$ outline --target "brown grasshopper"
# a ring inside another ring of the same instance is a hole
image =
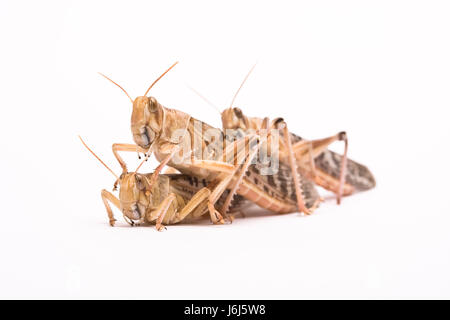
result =
[[[349,195],[357,191],[367,190],[375,187],[375,180],[372,174],[366,166],[347,158],[348,144],[347,136],[345,132],[341,132],[337,134],[323,139],[313,140],[305,140],[289,131],[286,124],[282,118],[276,118],[271,123],[271,127],[276,127],[280,125],[282,129],[281,134],[284,138],[281,142],[278,152],[281,161],[290,164],[294,171],[295,167],[292,163],[292,156],[294,156],[296,165],[301,173],[316,183],[316,184],[337,194],[337,202],[340,203],[342,195]],[[254,65],[244,79],[233,98],[230,107],[224,110],[221,115],[223,129],[244,130],[244,135],[261,128],[267,119],[263,119],[255,117],[248,117],[244,115],[241,109],[232,107],[239,92],[255,67]],[[332,151],[328,150],[328,146],[335,141],[344,141],[345,145],[344,153],[342,156]],[[194,90],[192,90],[209,104],[214,105]],[[283,141],[290,141],[287,144],[283,144]],[[292,143],[292,147],[289,147],[289,143]]]
[[[180,222],[198,219],[208,212],[208,199],[211,195],[210,185],[211,181],[181,174],[160,174],[155,183],[151,184],[153,173],[144,174],[136,172],[123,172],[119,177],[88,147],[81,137],[79,137],[84,146],[115,176],[114,191],[119,187],[119,199],[112,193],[104,189],[100,193],[108,214],[110,226],[114,226],[115,220],[110,203],[123,212],[124,219],[131,225],[148,224],[156,224],[156,228],[159,232],[164,229],[164,225],[175,224]],[[243,197],[237,196],[233,201],[232,210],[238,210],[244,206],[246,202]],[[222,205],[229,192],[225,190],[223,194],[218,197],[217,204]]]
[[[114,185],[114,191],[119,187],[119,199],[112,193],[104,189],[100,192],[107,212],[110,225],[114,226],[116,220],[111,207],[111,203],[121,211],[126,222],[131,225],[150,224],[155,224],[158,231],[165,229],[165,225],[196,220],[200,218],[209,211],[207,201],[211,193],[209,187],[211,182],[187,175],[181,174],[160,174],[155,184],[149,185],[153,174],[143,174],[135,172],[123,172],[119,177],[90,149],[80,137],[82,143],[116,178]],[[250,172],[246,172],[247,176],[254,178],[256,184],[263,187],[265,193],[271,195],[262,198],[272,199],[271,205],[275,205],[284,200],[286,209],[290,205],[295,211],[295,195],[293,191],[292,180],[286,177],[287,169],[281,169],[276,176],[263,176],[259,174],[257,166],[253,166]],[[306,204],[308,208],[312,208],[319,202],[319,195],[310,181],[305,180],[302,185]],[[248,205],[248,200],[236,194],[230,209],[234,211],[240,211],[243,207]],[[230,193],[226,189],[217,201],[217,205],[223,205]],[[249,193],[253,192],[261,197],[261,192],[250,188]],[[279,189],[285,191],[280,193]]]
[[[373,175],[367,167],[351,159],[347,159],[348,142],[346,132],[341,132],[333,136],[322,139],[314,140],[304,140],[300,136],[284,131],[282,135],[289,135],[292,142],[296,161],[300,172],[320,186],[337,194],[337,200],[339,205],[342,196],[350,195],[357,191],[361,191],[368,190],[375,187],[376,183]],[[224,128],[241,129],[247,132],[253,128],[257,128],[262,119],[246,117],[239,108],[231,108],[223,110],[222,119]],[[345,145],[344,153],[342,156],[326,148],[335,141],[344,141]],[[287,162],[289,152],[281,143],[279,151],[281,162]],[[276,123],[280,119],[276,119],[271,123]]]
[[[258,134],[249,134],[227,146],[224,143],[223,136],[213,141],[203,138],[208,130],[214,130],[221,136],[222,132],[180,111],[163,107],[154,97],[146,97],[149,91],[157,81],[176,65],[176,63],[152,83],[143,96],[138,97],[133,100],[123,88],[109,78],[105,77],[123,90],[133,103],[133,109],[131,119],[131,128],[135,144],[113,144],[113,151],[125,173],[126,165],[117,152],[122,151],[144,152],[147,159],[153,151],[160,164],[151,178],[150,185],[154,184],[162,169],[167,165],[176,169],[185,174],[203,179],[212,180],[220,173],[234,171],[236,159],[247,159],[244,168],[234,180],[235,182],[231,184],[232,174],[228,176],[230,180],[224,180],[215,190],[224,191],[219,188],[229,187],[231,191],[222,209],[221,214],[225,215],[229,204],[235,192],[254,202],[260,206],[276,212],[292,212],[297,210],[290,204],[267,195],[250,180],[248,176],[244,176],[250,164],[248,160],[253,158],[255,150],[245,152],[235,153],[235,149],[240,150],[251,143],[246,144],[245,141],[251,141],[258,138]],[[305,204],[300,178],[295,169],[294,182],[294,187],[298,209],[308,214],[311,210]],[[183,154],[178,161],[174,161],[175,156],[185,145],[190,146],[189,152]],[[208,206],[211,212],[214,211],[214,202],[210,199]],[[291,157],[291,166],[295,166],[294,158]],[[291,146],[290,141],[286,140],[287,148]],[[204,155],[200,159],[195,155]],[[217,217],[222,218],[217,211]]]
[[[351,160],[347,159],[348,141],[345,131],[323,139],[313,140],[305,140],[289,132],[287,126],[282,118],[277,118],[271,121],[271,126],[276,128],[281,124],[281,135],[292,144],[292,148],[287,148],[285,144],[280,143],[278,152],[280,161],[286,163],[291,163],[291,158],[294,157],[296,166],[294,168],[319,185],[336,193],[338,203],[340,203],[342,195],[347,195],[352,194],[355,190],[355,186],[348,183],[356,170],[348,170],[349,164],[354,168],[356,165],[359,168],[358,173],[362,173],[363,166]],[[230,108],[224,110],[222,114],[222,121],[224,129],[241,129],[246,134],[258,128],[262,119],[246,117],[239,108]],[[344,141],[346,148],[342,157],[326,148],[335,141]],[[334,162],[327,165],[324,161],[327,155],[333,155]]]

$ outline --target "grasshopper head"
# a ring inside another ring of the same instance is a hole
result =
[[[148,149],[153,141],[157,138],[161,131],[163,119],[163,107],[152,97],[146,97],[151,88],[168,72],[179,62],[176,62],[152,83],[143,96],[137,97],[134,101],[124,88],[100,72],[100,74],[117,86],[125,93],[133,104],[133,108],[131,120],[131,127],[134,140],[136,144],[145,149]]]
[[[146,210],[149,206],[149,198],[147,190],[149,190],[148,180],[145,175],[137,173],[123,173],[119,179],[120,186],[119,197],[121,205],[121,210],[125,216],[132,220],[139,220],[145,217]]]
[[[159,135],[162,129],[163,115],[163,107],[158,103],[154,97],[139,96],[133,101],[133,109],[131,119],[131,129],[135,143],[146,150]]]
[[[233,108],[233,105],[238,94],[246,81],[256,65],[255,63],[246,76],[238,89],[235,94],[229,108],[225,109],[222,113],[222,121],[223,129],[239,129],[246,130],[250,129],[249,119],[243,114],[241,109],[237,108]]]
[[[222,118],[222,124],[224,129],[240,129],[245,130],[249,129],[249,126],[247,117],[242,113],[241,109],[237,108],[228,108],[223,111],[221,116]]]

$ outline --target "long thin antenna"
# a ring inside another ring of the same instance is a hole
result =
[[[175,67],[176,64],[178,64],[178,61],[176,62],[160,76],[152,83],[145,93],[144,96],[147,96],[147,94],[154,85],[166,74],[174,67]]]
[[[221,112],[219,108],[209,100],[192,87],[188,84],[186,84],[188,88],[192,91],[208,104],[208,105],[212,107],[221,114]]]
[[[119,178],[105,163],[91,150],[83,140],[81,137],[81,136],[78,135],[78,136],[82,143],[90,152],[92,154],[113,174],[116,178],[116,179],[120,179]]]
[[[118,84],[105,75],[99,72],[98,73],[102,76],[106,78],[106,79],[110,81],[121,89],[128,97],[133,104],[133,100],[123,87],[122,87]]]
[[[246,81],[256,66],[256,63],[255,63],[246,76],[242,82],[240,86],[236,92],[234,96],[230,105],[230,109],[232,107],[238,94]]]

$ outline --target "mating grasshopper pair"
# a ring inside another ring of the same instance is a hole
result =
[[[109,79],[126,93],[133,105],[131,127],[135,144],[113,144],[113,151],[123,170],[122,175],[116,180],[116,185],[120,185],[119,199],[104,189],[101,194],[112,226],[115,222],[109,202],[120,208],[129,223],[156,223],[157,229],[161,230],[164,224],[177,223],[188,217],[197,218],[208,212],[213,223],[223,223],[230,205],[236,193],[242,197],[264,208],[281,213],[300,211],[310,213],[318,204],[320,199],[314,185],[302,176],[302,164],[297,169],[297,163],[303,164],[305,147],[297,143],[294,150],[286,124],[279,119],[270,123],[267,119],[259,121],[256,132],[247,132],[249,127],[236,126],[233,122],[223,124],[237,129],[244,129],[245,134],[239,139],[227,145],[222,132],[216,129],[215,139],[205,139],[204,133],[215,129],[181,111],[164,108],[155,98],[146,96],[154,84],[172,68],[174,64],[149,87],[144,95],[133,100],[121,86]],[[252,163],[256,155],[262,149],[270,149],[270,155],[281,153],[279,170],[272,175],[262,175],[260,166]],[[129,173],[125,163],[119,154],[120,150],[145,153],[145,158],[135,172]],[[283,147],[268,148],[268,140],[272,139],[270,134],[261,140],[260,132],[273,128],[282,131]],[[333,139],[304,143],[311,161],[315,154],[319,155]],[[152,174],[139,174],[137,171],[153,151],[160,164]],[[233,115],[247,125],[250,121],[237,109],[230,108],[223,113],[222,119],[227,119],[227,114]],[[166,165],[176,169],[182,173],[181,175],[160,175]],[[202,181],[200,190],[187,186],[186,182],[198,181]],[[244,202],[242,198],[237,198],[235,207]],[[179,154],[185,146],[190,147],[189,151]],[[221,204],[220,212],[214,207]],[[244,160],[242,164],[238,159]],[[200,153],[201,158],[196,157]]]

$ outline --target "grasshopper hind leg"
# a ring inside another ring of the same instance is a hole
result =
[[[305,204],[304,197],[302,193],[301,186],[302,188],[300,177],[298,173],[297,162],[292,144],[291,137],[287,125],[285,121],[281,120],[277,124],[282,126],[282,129],[285,141],[287,147],[289,164],[291,168],[293,180],[294,180],[294,184],[296,196],[298,210],[307,214],[312,214],[311,210],[309,210]]]
[[[326,188],[334,192],[337,196],[337,203],[340,204],[342,195],[352,193],[351,186],[346,185],[347,167],[348,140],[346,132],[339,132],[338,134],[325,138],[314,140],[304,140],[291,134],[297,141],[293,146],[293,150],[299,164],[309,163],[310,168],[302,167],[308,171],[310,177],[321,185],[325,184]],[[324,166],[323,161],[319,160],[325,155],[336,155],[327,149],[330,144],[337,141],[344,141],[344,152],[342,156],[339,156],[339,163],[335,162],[332,163],[334,170],[330,172],[330,166]],[[327,180],[323,181],[324,177]]]

